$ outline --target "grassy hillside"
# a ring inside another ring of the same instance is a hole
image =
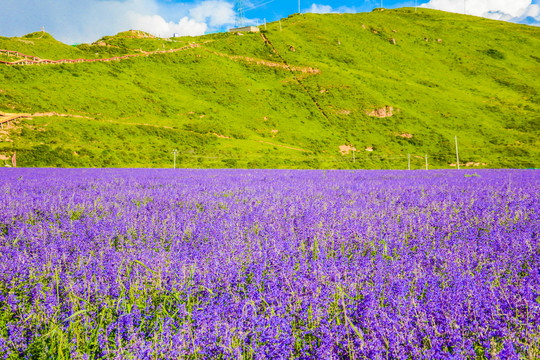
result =
[[[172,53],[145,56],[117,62],[27,66],[0,66],[0,112],[53,113],[72,116],[38,116],[22,121],[0,133],[0,153],[6,157],[16,151],[19,166],[122,166],[159,167],[172,166],[172,149],[178,149],[177,165],[190,167],[407,168],[408,153],[413,168],[423,168],[426,154],[431,168],[449,168],[455,161],[454,135],[459,138],[460,162],[479,167],[540,167],[540,28],[424,9],[399,9],[360,14],[293,15],[279,23],[272,23],[260,34],[239,35],[226,33],[170,40],[154,38],[132,31],[101,39],[93,45],[66,46],[47,36],[40,38],[35,33],[23,38],[0,38],[0,47],[48,59],[105,57],[179,48],[195,42],[198,47]],[[354,163],[351,152],[343,155],[339,150],[344,144],[356,148]],[[369,116],[374,111],[380,115],[391,111],[392,117]]]

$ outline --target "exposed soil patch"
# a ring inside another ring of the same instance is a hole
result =
[[[396,135],[401,137],[404,138],[410,139],[414,136],[412,134],[406,133],[402,133],[400,134],[396,134]]]
[[[350,153],[352,151],[356,151],[358,150],[351,145],[342,145],[340,146],[339,147],[339,151],[342,155],[346,155]]]
[[[374,117],[383,118],[390,117],[394,115],[394,108],[391,106],[385,106],[367,113],[369,114],[367,115]],[[399,111],[400,110],[396,111],[399,112]]]

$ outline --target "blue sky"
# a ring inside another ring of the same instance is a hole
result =
[[[132,29],[144,30],[153,34],[166,37],[176,33],[183,35],[198,35],[211,32],[223,31],[235,24],[234,0],[75,0],[0,0],[0,7],[4,15],[0,25],[0,36],[19,36],[39,30],[43,27],[57,39],[69,44],[95,41],[105,35],[113,35],[121,31]],[[485,17],[494,19],[540,26],[540,0],[417,0],[417,5],[436,9]],[[247,22],[254,25],[262,23],[264,18],[270,22],[298,12],[298,0],[243,0]],[[382,5],[380,0],[313,0],[300,0],[300,11],[324,13],[333,12],[367,12]],[[383,7],[388,8],[414,6],[416,1],[392,0],[383,0]]]

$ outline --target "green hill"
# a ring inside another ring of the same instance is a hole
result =
[[[424,9],[404,9],[357,14],[297,14],[268,25],[262,32],[242,35],[223,33],[175,39],[159,39],[138,31],[129,31],[88,44],[68,46],[40,33],[18,38],[0,38],[0,48],[48,59],[103,58],[132,54],[139,56],[120,61],[49,65],[0,65],[0,111],[8,113],[54,113],[67,116],[38,116],[20,121],[0,133],[0,153],[5,158],[16,151],[19,166],[62,166],[167,167],[172,165],[172,149],[178,149],[177,166],[189,167],[407,168],[407,155],[411,154],[411,168],[424,168],[426,153],[431,168],[447,168],[455,164],[455,135],[459,141],[460,163],[472,167],[540,167],[540,28]],[[144,52],[183,49],[172,53],[149,54]],[[355,161],[347,146],[356,148]],[[0,61],[14,57],[1,55]]]

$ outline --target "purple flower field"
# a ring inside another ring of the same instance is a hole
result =
[[[189,170],[0,169],[0,353],[4,359],[371,359],[540,359],[540,171],[530,170],[426,171]]]

